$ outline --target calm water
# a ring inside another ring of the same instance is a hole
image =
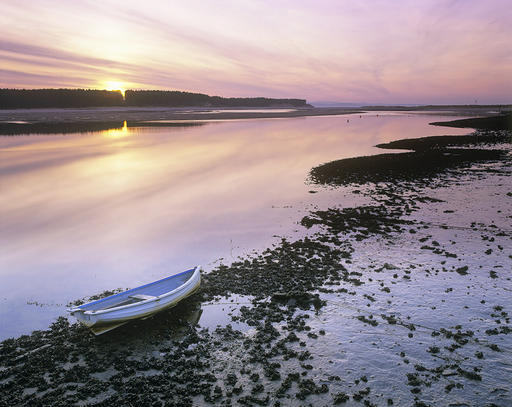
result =
[[[102,132],[68,135],[0,137],[0,339],[44,328],[59,315],[65,314],[65,304],[72,300],[117,287],[131,287],[175,273],[200,263],[207,271],[221,261],[229,263],[238,256],[267,247],[280,236],[292,236],[304,210],[314,205],[323,206],[340,191],[311,195],[310,190],[317,188],[306,183],[308,172],[314,166],[334,159],[386,152],[373,148],[375,144],[398,139],[446,134],[467,134],[469,130],[428,126],[428,122],[443,120],[442,116],[374,113],[364,115],[206,122],[201,126],[181,128],[127,128]]]

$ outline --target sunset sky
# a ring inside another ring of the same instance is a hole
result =
[[[187,1],[93,0],[2,0],[0,7],[0,87],[19,88],[70,87],[110,89],[129,88],[183,90],[226,96],[298,97],[313,101],[381,103],[512,103],[512,5],[510,0],[411,1],[375,0],[356,1],[298,0],[191,0]]]

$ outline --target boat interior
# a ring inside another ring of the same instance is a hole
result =
[[[92,311],[114,308],[120,306],[132,304],[151,299],[171,291],[179,287],[192,277],[195,270],[194,268],[164,279],[129,290],[92,302],[77,307],[81,310],[86,311],[94,310]]]

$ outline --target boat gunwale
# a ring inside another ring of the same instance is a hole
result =
[[[128,290],[91,302],[79,306],[68,310],[71,313],[81,313],[85,315],[98,315],[108,313],[133,307],[147,304],[151,302],[155,302],[159,300],[167,297],[181,290],[188,285],[190,285],[195,276],[200,273],[201,268],[200,264],[196,267],[186,270],[175,275],[171,276]],[[112,307],[107,309],[89,310],[84,310],[80,308],[101,302],[103,301],[146,287],[150,285],[162,282],[166,280],[174,278],[189,272],[193,271],[191,277],[184,282],[184,283],[173,290],[146,300],[141,301],[116,307]]]

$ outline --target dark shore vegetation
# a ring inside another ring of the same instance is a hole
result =
[[[491,381],[497,366],[491,362],[505,353],[496,340],[512,333],[508,304],[495,304],[479,314],[489,328],[476,330],[458,324],[429,327],[409,315],[394,311],[395,292],[420,274],[434,280],[439,273],[449,273],[464,283],[476,270],[458,262],[451,246],[426,235],[431,225],[415,218],[422,205],[436,205],[442,201],[424,193],[425,187],[455,185],[474,163],[499,163],[506,175],[511,163],[504,150],[462,149],[467,143],[474,145],[474,139],[456,142],[457,149],[447,149],[455,142],[445,143],[436,138],[436,142],[418,140],[417,153],[385,154],[383,158],[362,157],[325,164],[312,170],[312,180],[333,186],[356,185],[355,194],[367,194],[375,203],[351,208],[330,208],[311,211],[300,221],[304,228],[317,231],[296,241],[283,240],[267,250],[215,268],[205,275],[200,292],[179,304],[176,308],[145,321],[136,321],[100,337],[94,337],[84,328],[61,317],[47,330],[3,341],[0,345],[0,406],[66,406],[75,405],[98,406],[125,405],[150,406],[235,405],[251,406],[324,405],[403,405],[420,407],[459,402],[465,391]],[[358,298],[368,305],[353,310],[353,321],[363,334],[354,340],[374,347],[364,370],[359,363],[335,369],[327,360],[325,354],[339,352],[342,360],[352,341],[333,339],[344,327],[323,324],[319,318],[333,303],[332,298],[348,301],[342,308],[350,311],[350,298]],[[422,250],[440,259],[428,265],[395,265],[379,257],[368,267],[360,265],[360,242],[393,241],[405,235]],[[248,302],[231,315],[232,324],[208,330],[196,326],[202,312],[211,304],[243,297]],[[475,224],[467,229],[485,230],[482,241],[500,251],[498,239],[512,239],[512,232]],[[386,350],[377,346],[380,336],[388,337],[394,332],[386,370],[379,366],[378,355]],[[507,389],[489,389],[489,405],[505,406],[511,399]],[[443,287],[447,300],[454,289]],[[476,173],[480,178],[499,170]],[[494,133],[481,133],[482,137],[492,138]],[[414,150],[410,141],[406,141],[405,148]]]
[[[440,172],[445,172],[473,162],[480,162],[499,159],[505,155],[507,151],[478,149],[437,149],[435,150],[423,150],[409,153],[387,154],[339,160],[316,167],[311,171],[312,180],[321,184],[345,185],[372,182],[414,181],[419,178],[426,179],[438,176]]]
[[[228,98],[217,96],[210,96],[205,94],[176,91],[144,90],[127,90],[125,94],[125,101],[127,106],[167,106],[176,107],[199,106],[222,107],[312,107],[303,99],[280,99],[259,97],[247,98]]]
[[[376,147],[384,149],[395,149],[421,151],[440,149],[447,147],[468,146],[489,145],[493,145],[512,142],[512,137],[510,132],[503,132],[487,131],[483,132],[475,132],[469,135],[449,136],[451,135],[441,136],[434,136],[411,139],[403,139],[376,145]]]
[[[39,108],[68,108],[91,107],[104,107],[119,106],[123,104],[123,94],[119,91],[96,90],[90,89],[0,89],[0,109]]]
[[[115,91],[84,89],[0,89],[0,109],[39,108],[73,108],[127,106],[156,106],[177,107],[198,106],[219,107],[310,107],[304,99],[279,99],[259,97],[247,98],[227,98],[197,93],[176,91],[144,90],[127,90],[123,98],[121,91]]]

